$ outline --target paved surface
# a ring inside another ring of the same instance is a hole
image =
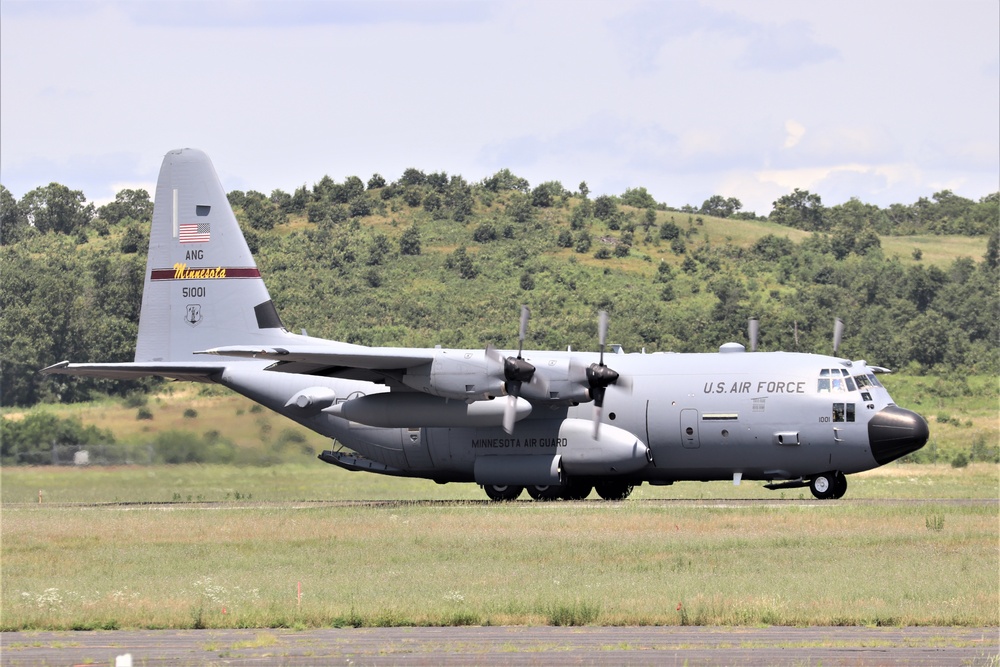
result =
[[[130,654],[133,666],[156,665],[544,665],[811,665],[860,667],[890,665],[944,666],[949,665],[1000,665],[1000,628],[884,628],[830,627],[816,628],[638,627],[615,628],[595,627],[451,627],[447,628],[406,628],[285,630],[116,631],[104,632],[16,632],[0,634],[0,665],[115,665],[117,657]]]

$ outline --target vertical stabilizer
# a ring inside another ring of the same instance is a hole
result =
[[[182,361],[199,359],[192,352],[225,345],[271,345],[287,341],[290,335],[284,330],[211,161],[205,153],[193,148],[170,151],[164,158],[158,178],[135,357],[135,362]]]

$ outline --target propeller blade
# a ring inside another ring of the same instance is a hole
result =
[[[522,353],[524,340],[526,339],[528,322],[530,314],[530,310],[526,306],[522,305],[521,308],[521,315],[519,333],[519,339],[518,358],[520,358]]]
[[[608,312],[603,310],[599,312],[599,335],[600,357],[600,365],[604,366],[604,353],[608,329]]]
[[[601,422],[602,407],[598,405],[595,400],[593,420],[593,439],[598,441]]]
[[[751,351],[753,352],[757,351],[759,332],[759,321],[755,318],[748,319],[748,335]]]
[[[485,353],[487,357],[496,361],[502,363],[504,359],[500,352],[491,344],[493,343],[488,343],[485,349]]]
[[[835,318],[834,324],[833,347],[834,355],[838,352],[839,347],[841,343],[844,329],[844,322],[839,318]]]
[[[518,397],[513,393],[507,395],[507,400],[503,416],[503,430],[509,435],[513,433],[514,426],[516,415],[516,406]]]

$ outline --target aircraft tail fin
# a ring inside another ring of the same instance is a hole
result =
[[[210,159],[201,150],[181,149],[166,153],[158,176],[135,358],[135,362],[172,362],[202,360],[193,352],[226,345],[273,345],[287,342],[294,336],[286,331],[276,311]]]

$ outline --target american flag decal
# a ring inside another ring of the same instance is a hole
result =
[[[179,243],[201,243],[210,241],[210,223],[183,223],[179,225]]]

